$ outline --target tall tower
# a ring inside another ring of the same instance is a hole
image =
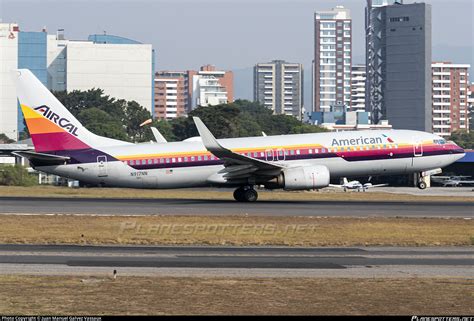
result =
[[[320,11],[316,12],[314,18],[315,34],[313,80],[313,111],[330,111],[330,106],[339,105],[345,105],[350,109],[351,101],[351,77],[352,55],[352,27],[350,11],[342,6],[338,6],[329,11]]]
[[[396,129],[407,129],[431,131],[431,6],[424,3],[403,4],[401,0],[396,1],[382,0],[367,0],[366,15],[366,74],[367,78],[366,95],[366,110],[371,112],[371,121],[375,125],[386,119]]]
[[[259,63],[254,66],[254,101],[258,101],[266,107],[273,110],[274,114],[282,114],[291,115],[301,120],[303,105],[303,68],[301,64],[297,63],[289,63],[282,60],[274,60],[268,63]]]

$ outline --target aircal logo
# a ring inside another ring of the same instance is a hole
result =
[[[333,139],[332,142],[332,146],[347,146],[358,145],[367,144],[365,145],[374,144],[382,144],[382,138],[380,137],[364,137],[362,136],[357,138],[343,139]]]
[[[75,136],[78,136],[77,131],[77,127],[74,125],[67,119],[60,116],[51,110],[50,107],[46,106],[47,105],[43,105],[35,108],[34,109],[39,112],[45,117],[69,132]]]

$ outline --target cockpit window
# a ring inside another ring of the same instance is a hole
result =
[[[435,139],[432,141],[436,144],[442,145],[446,144],[446,140],[444,139]]]

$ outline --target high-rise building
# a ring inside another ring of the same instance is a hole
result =
[[[468,115],[469,121],[469,126],[470,130],[474,130],[474,83],[471,83],[469,87],[468,98],[468,107],[469,111]]]
[[[202,85],[200,91],[201,89],[205,91],[204,87],[209,86],[215,86],[210,83],[214,83],[213,77],[218,80],[218,87],[222,87],[216,97],[221,96],[222,90],[226,92],[226,102],[234,102],[233,91],[233,71],[225,71],[219,70],[213,65],[207,65],[201,66],[199,71],[191,70],[187,70],[188,88],[188,104],[187,113],[201,104],[205,104],[201,106],[214,105],[216,104],[211,102],[215,99],[206,100],[212,103],[206,104],[205,103],[206,99],[200,99],[201,94],[197,93],[195,86],[198,85]],[[217,101],[223,101],[220,97]],[[209,91],[207,96],[211,97]],[[200,101],[197,101],[198,97]]]
[[[282,60],[274,60],[268,63],[259,63],[254,66],[254,101],[258,101],[266,107],[272,110],[276,114],[284,114],[293,116],[301,120],[303,109],[303,68],[301,64],[297,63],[289,63]]]
[[[383,120],[388,120],[394,129],[407,129],[427,131],[432,131],[431,119],[432,115],[431,106],[431,5],[423,3],[404,4],[401,0],[396,1],[380,0],[367,0],[366,17],[366,58],[367,74],[366,105],[367,111],[371,112],[372,123],[376,124]]]
[[[161,71],[155,74],[155,117],[161,119],[170,119],[186,115],[186,110],[188,99],[188,88],[186,72]]]
[[[449,62],[434,62],[432,65],[432,100],[433,110],[432,121],[433,133],[445,137],[450,136],[452,131],[463,130],[469,131],[469,75],[468,71],[471,65],[467,64],[453,64]]]
[[[365,106],[366,70],[366,65],[353,65],[351,69],[351,98],[350,111],[359,111],[363,112],[366,110]]]
[[[51,90],[58,91],[86,90],[94,88],[101,88],[108,95],[117,99],[135,100],[151,112],[153,111],[153,75],[154,63],[152,47],[132,40],[120,37],[107,35],[91,35],[87,41],[73,41],[65,39],[63,30],[58,30],[57,35],[48,35],[45,29],[39,32],[22,32],[17,24],[9,23],[0,23],[0,133],[4,133],[12,139],[17,139],[19,134],[24,128],[22,115],[18,108],[16,90],[13,80],[10,74],[13,70],[20,68],[30,69],[41,82]]]
[[[350,10],[346,9],[342,6],[338,6],[329,11],[319,11],[314,14],[314,28],[315,32],[314,39],[313,92],[313,111],[330,111],[330,106],[339,105],[345,105],[350,109],[351,99],[351,77],[352,55],[352,21],[350,15]]]

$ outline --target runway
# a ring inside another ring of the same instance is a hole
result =
[[[340,247],[326,248],[274,247],[232,247],[176,246],[89,246],[67,245],[0,245],[0,272],[6,274],[14,273],[41,274],[85,274],[110,272],[115,268],[122,274],[140,275],[147,274],[191,276],[196,275],[224,275],[257,276],[262,274],[268,276],[357,276],[355,277],[434,275],[474,277],[474,249],[466,247],[432,248],[419,247],[415,248],[391,247],[351,248]]]
[[[102,199],[80,198],[45,198],[23,197],[0,197],[0,213],[5,214],[11,213],[22,214],[84,214],[107,215],[225,215],[256,215],[279,216],[333,216],[366,217],[453,217],[473,218],[474,203],[464,202],[377,202],[335,201],[258,201],[254,203],[238,203],[233,200],[166,199]]]

